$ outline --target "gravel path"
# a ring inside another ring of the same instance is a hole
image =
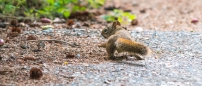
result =
[[[188,32],[184,31],[174,32],[151,31],[153,30],[138,32],[132,29],[131,33],[135,40],[144,44],[150,47],[153,52],[151,55],[146,58],[146,60],[140,61],[105,61],[98,63],[82,63],[82,62],[74,64],[60,65],[55,64],[49,65],[52,63],[45,63],[41,64],[43,68],[44,78],[43,76],[42,84],[48,83],[44,85],[51,86],[66,86],[67,84],[71,86],[201,86],[202,84],[202,40],[202,34],[195,32]],[[95,45],[101,41],[107,40],[100,37],[99,30],[92,29],[87,31],[87,33],[85,29],[76,29],[72,30],[58,30],[54,32],[62,33],[69,36],[78,37],[84,37],[82,36],[88,37],[85,39],[90,39]],[[22,83],[37,83],[41,85],[41,81],[29,80],[29,79]],[[23,72],[28,72],[30,67],[25,66],[26,70]],[[97,57],[104,57],[99,55],[107,52],[101,52]],[[36,32],[39,34],[43,34],[46,32]],[[12,82],[12,76],[10,83],[20,83],[18,82]],[[96,38],[98,40],[92,40]],[[28,76],[23,76],[26,78]]]
[[[143,61],[131,61],[109,62],[105,62],[98,64],[85,64],[85,63],[77,65],[73,64],[69,64],[66,66],[61,67],[58,71],[61,69],[63,74],[66,73],[64,76],[69,77],[74,77],[74,79],[68,83],[72,86],[101,86],[105,85],[110,86],[174,86],[201,86],[202,84],[202,45],[202,37],[201,33],[180,31],[181,32],[172,32],[150,31],[146,31],[140,32],[132,31],[131,33],[138,42],[144,43],[152,49],[153,53],[150,57]],[[63,82],[56,85],[63,85],[68,82]],[[65,69],[66,71],[62,70]]]

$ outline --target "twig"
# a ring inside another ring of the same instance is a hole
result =
[[[73,45],[67,42],[61,40],[51,39],[45,39],[41,40],[22,40],[25,41],[32,42],[45,41],[54,41],[59,43],[66,44],[70,45],[71,47],[75,47],[75,45]]]

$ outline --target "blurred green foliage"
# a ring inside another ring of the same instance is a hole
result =
[[[57,17],[61,17],[68,18],[72,12],[84,11],[87,9],[98,8],[105,4],[105,0],[0,0],[0,14],[2,14],[8,16],[23,16],[35,18],[46,17],[52,18]],[[115,10],[112,11],[111,14],[107,14],[105,17],[104,15],[104,19],[109,22],[112,22],[116,20],[120,21],[122,24],[124,20],[126,22],[131,22],[132,20],[136,18],[136,16],[128,12],[123,12],[125,11],[115,9]]]
[[[0,0],[0,13],[7,15],[14,15],[15,11],[21,7],[25,2],[27,0]]]
[[[84,11],[88,8],[98,8],[104,4],[105,0],[0,0],[0,13],[4,15],[15,16],[20,16],[15,14],[20,14],[17,12],[24,13],[22,14],[28,17],[34,17],[32,16],[38,17],[43,16],[53,18],[55,16],[63,17],[67,18],[69,17],[71,12]],[[28,5],[33,4],[34,6],[30,6]],[[36,4],[37,7],[35,7]]]
[[[132,20],[136,18],[136,16],[135,15],[128,12],[125,12],[121,10],[114,9],[112,13],[104,16],[104,19],[109,22],[115,22],[113,21],[117,20],[122,23],[123,21],[127,22],[131,22]]]

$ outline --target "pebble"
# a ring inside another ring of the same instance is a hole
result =
[[[80,58],[81,56],[82,55],[78,54],[77,53],[76,58]]]
[[[0,28],[6,28],[7,24],[3,23],[0,23]]]
[[[25,49],[29,48],[29,46],[23,45],[19,46],[23,49]]]
[[[51,23],[53,21],[47,18],[41,18],[41,22],[44,23]]]
[[[143,28],[141,27],[137,27],[134,29],[138,32],[142,32],[143,30]]]
[[[48,33],[49,33],[53,32],[53,28],[49,28],[44,30],[43,31],[43,32]]]
[[[37,32],[34,30],[33,30],[28,33],[34,34]]]
[[[4,43],[5,43],[3,39],[0,39],[0,47],[4,45]]]

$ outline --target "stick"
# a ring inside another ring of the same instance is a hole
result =
[[[55,42],[67,44],[71,46],[71,47],[75,47],[75,45],[73,45],[67,42],[61,40],[51,39],[45,39],[41,40],[22,40],[25,41],[32,42],[45,41],[55,41]]]

